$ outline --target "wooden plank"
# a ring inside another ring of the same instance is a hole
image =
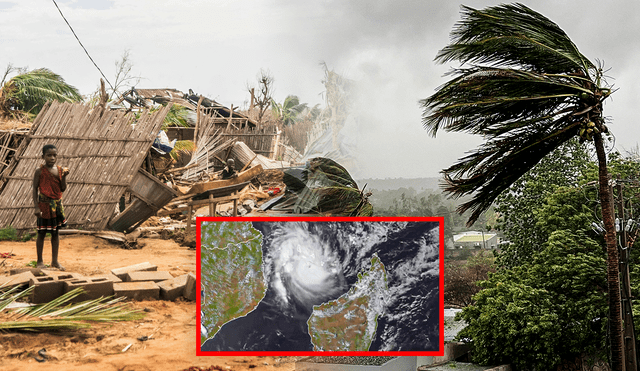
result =
[[[248,136],[251,137],[269,137],[267,136],[274,137],[278,135],[276,134],[263,134],[243,133],[239,133],[235,134],[229,133],[220,134],[221,136],[238,137]]]
[[[193,212],[193,207],[203,206],[211,204],[211,199],[202,199],[204,200],[189,201],[187,205],[179,207],[169,210],[161,210],[156,213],[158,217],[165,216],[180,213],[186,210],[188,211],[191,206]],[[238,194],[234,195],[214,198],[213,201],[215,204],[232,201],[239,199],[240,195]]]
[[[241,183],[249,181],[264,171],[261,165],[257,165],[241,173],[239,173],[237,177],[229,179],[219,180],[203,183],[197,184],[192,187],[187,193],[192,195],[204,192],[211,189],[219,188]]]
[[[81,136],[63,135],[53,135],[55,136],[47,135],[29,135],[30,138],[35,139],[46,139],[50,140],[55,139],[81,140],[87,140],[103,142],[121,141],[130,142],[148,142],[148,138],[136,139],[132,139],[113,137],[115,138],[101,137],[92,137],[86,138]]]
[[[187,236],[190,232],[192,227],[191,227],[193,207],[193,205],[189,205],[187,208],[188,212],[187,210],[186,228],[186,232]]]

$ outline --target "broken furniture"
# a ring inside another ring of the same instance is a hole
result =
[[[130,232],[145,221],[173,199],[177,194],[174,190],[163,183],[143,169],[140,168],[127,190],[134,196],[133,202],[124,210],[110,222],[109,226],[112,230],[120,232]]]
[[[218,203],[233,201],[233,216],[238,216],[238,208],[237,204],[240,196],[239,191],[251,183],[247,181],[241,183],[233,184],[228,186],[210,189],[198,194],[194,196],[184,196],[176,198],[171,204],[167,205],[168,208],[174,205],[183,205],[175,208],[162,210],[157,213],[158,216],[164,216],[187,211],[186,226],[186,232],[188,235],[191,230],[191,220],[195,209],[200,206],[209,205],[209,216],[215,216]]]

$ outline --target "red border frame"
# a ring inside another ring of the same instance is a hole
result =
[[[197,292],[196,299],[197,307],[196,318],[197,322],[196,329],[196,356],[203,356],[444,356],[444,217],[196,217],[196,239],[197,243],[196,254],[196,280]],[[439,309],[440,313],[439,324],[439,351],[310,351],[289,351],[285,352],[275,351],[201,351],[201,321],[200,317],[201,299],[201,281],[200,276],[201,254],[200,247],[201,225],[202,221],[215,221],[219,222],[232,221],[250,222],[255,221],[265,222],[272,221],[347,221],[351,222],[384,221],[408,221],[439,222]]]

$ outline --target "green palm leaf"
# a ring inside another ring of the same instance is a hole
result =
[[[114,299],[110,298],[102,298],[76,303],[69,303],[75,298],[83,293],[82,287],[73,290],[48,303],[12,310],[6,310],[7,306],[21,298],[29,296],[34,287],[17,293],[18,286],[0,293],[0,319],[0,331],[7,330],[39,331],[53,329],[73,329],[90,327],[90,322],[123,321],[128,320],[136,320],[144,317],[144,313],[138,310],[129,309],[122,301],[124,297]]]
[[[177,104],[173,104],[170,109],[165,118],[162,126],[162,130],[165,130],[169,127],[189,127],[188,119],[189,111],[186,107]]]
[[[581,71],[586,72],[595,66],[580,53],[575,45],[558,25],[540,14],[521,4],[508,4],[479,10],[465,6],[461,7],[463,20],[458,23],[451,34],[452,43],[438,53],[436,60],[443,63],[448,61],[457,60],[463,63],[485,63],[500,66],[521,67],[543,73],[560,73]]]
[[[47,101],[56,100],[63,102],[67,102],[82,101],[82,97],[76,88],[66,83],[62,77],[45,68],[41,68],[26,73],[15,76],[6,83],[2,88],[5,99],[11,102],[15,109],[34,113],[38,113]]]

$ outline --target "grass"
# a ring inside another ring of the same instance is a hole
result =
[[[10,225],[2,229],[0,229],[0,241],[14,241],[18,240],[18,236],[17,231],[15,228]]]
[[[19,241],[26,242],[30,240],[34,237],[35,233],[23,233],[19,235],[17,230],[13,226],[9,225],[10,226],[0,229],[0,241]]]
[[[24,266],[28,266],[27,267],[37,268],[37,261],[31,261]],[[50,267],[49,265],[45,264],[45,267]]]

